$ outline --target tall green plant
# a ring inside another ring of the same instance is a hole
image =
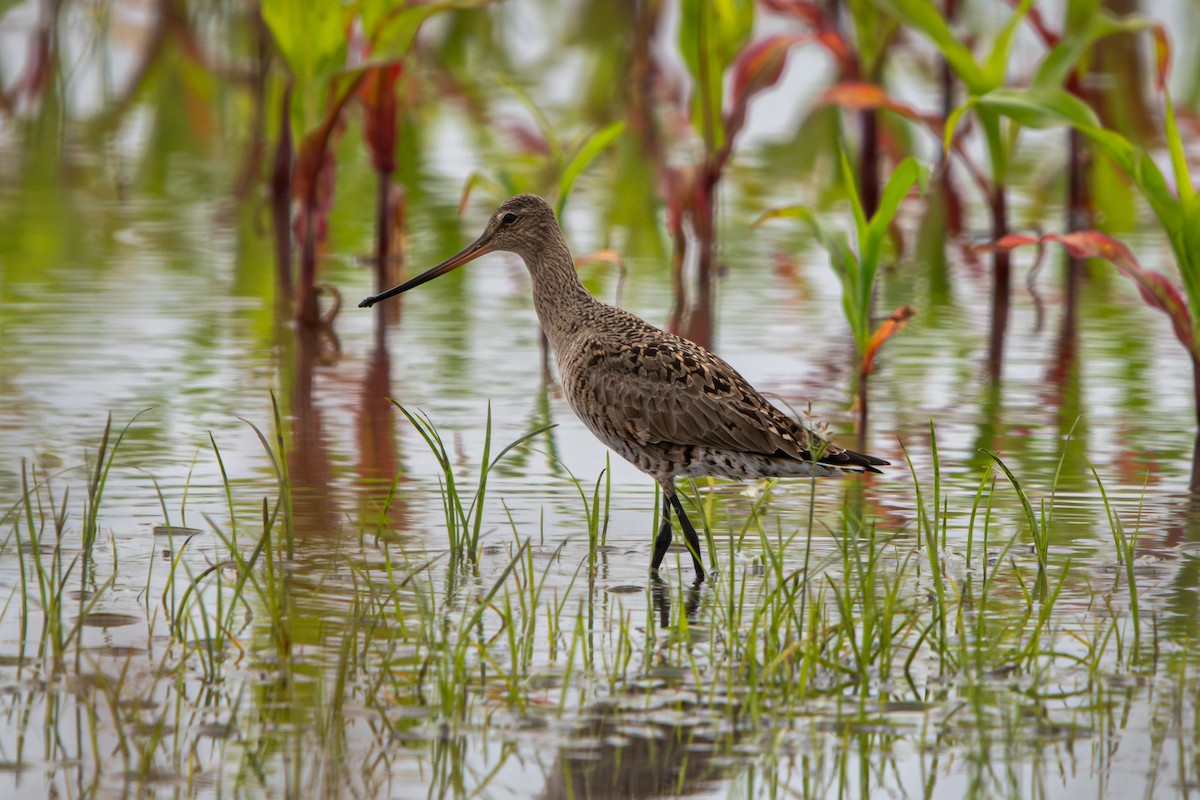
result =
[[[715,271],[715,219],[717,187],[733,155],[734,144],[746,121],[750,100],[758,93],[776,83],[781,76],[790,47],[808,38],[789,34],[769,36],[748,45],[754,21],[754,6],[751,0],[686,0],[681,4],[679,47],[693,81],[690,109],[690,120],[703,145],[703,155],[692,168],[664,170],[664,183],[667,187],[668,222],[675,245],[676,292],[671,327],[680,329],[684,336],[706,346],[711,344],[713,321],[713,279]],[[696,299],[689,309],[683,297],[682,265],[689,240],[684,233],[685,220],[690,222],[696,250]]]
[[[998,251],[1046,240],[1062,243],[1075,257],[1100,257],[1109,260],[1123,273],[1135,281],[1145,302],[1169,315],[1175,335],[1188,352],[1193,368],[1196,425],[1200,426],[1200,329],[1195,310],[1200,309],[1200,187],[1190,170],[1171,95],[1165,84],[1167,56],[1165,40],[1160,31],[1157,37],[1160,67],[1159,81],[1164,100],[1164,132],[1174,187],[1150,153],[1115,131],[1103,127],[1094,111],[1086,103],[1066,91],[1038,86],[1027,89],[997,89],[971,99],[968,104],[1008,118],[1028,127],[1068,126],[1077,130],[1100,152],[1104,154],[1126,174],[1151,209],[1171,247],[1183,285],[1182,295],[1166,275],[1142,268],[1128,248],[1111,238],[1094,231],[1078,231],[1036,239],[1028,237],[1000,237],[993,247]],[[1193,464],[1192,489],[1200,489],[1200,436],[1197,440],[1197,461]],[[955,116],[946,127],[947,141],[953,135]]]
[[[439,432],[428,417],[423,414],[417,415],[392,399],[393,404],[407,418],[432,452],[442,471],[442,487],[446,525],[452,559],[457,560],[464,558],[473,562],[477,557],[483,522],[483,508],[490,474],[507,454],[536,436],[554,427],[553,424],[540,427],[506,445],[495,457],[491,458],[492,419],[490,405],[485,428],[484,449],[475,494],[465,505],[459,487],[461,482],[455,476],[452,457]]]
[[[1018,27],[1033,5],[1032,0],[1022,0],[994,39],[990,48],[980,61],[954,34],[935,3],[924,0],[876,0],[876,5],[912,29],[925,35],[935,46],[973,99],[1004,86],[1012,46]],[[1003,115],[986,106],[971,106],[982,131],[991,168],[991,183],[986,188],[993,238],[997,239],[1009,233],[1007,202],[1008,168],[1020,128],[1005,125]],[[996,252],[993,257],[993,283],[989,353],[989,372],[993,381],[998,381],[1002,371],[1004,343],[1008,322],[1011,287],[1011,265],[1008,253]],[[948,135],[947,144],[954,143]]]
[[[877,210],[868,216],[857,191],[853,171],[843,150],[841,154],[841,167],[854,221],[854,241],[853,246],[845,233],[821,222],[810,207],[803,205],[786,206],[766,213],[758,221],[779,217],[797,218],[805,222],[827,250],[842,287],[842,309],[854,339],[858,359],[856,397],[859,414],[858,446],[861,450],[865,446],[868,412],[867,382],[876,353],[884,341],[899,330],[914,312],[906,306],[896,309],[879,327],[873,327],[872,318],[878,269],[883,258],[885,238],[903,200],[916,185],[924,190],[926,173],[914,159],[908,157],[893,170],[881,194]]]
[[[274,203],[283,205],[294,199],[298,207],[297,226],[301,248],[301,264],[296,319],[309,327],[321,323],[316,296],[316,241],[332,207],[335,164],[332,147],[339,134],[342,113],[350,99],[361,95],[367,114],[367,138],[381,182],[380,197],[386,197],[384,189],[392,171],[390,152],[395,145],[394,125],[398,107],[393,96],[402,63],[423,23],[436,13],[450,9],[478,6],[486,0],[447,0],[418,4],[397,0],[369,0],[345,6],[340,0],[297,2],[290,0],[264,0],[261,13],[290,74],[281,102],[283,111],[280,130],[281,160],[291,164],[277,163],[273,184]],[[347,65],[352,31],[358,26],[362,32],[366,62],[349,69]],[[292,140],[300,142],[292,159]],[[280,270],[291,271],[289,263]],[[280,213],[277,221],[288,217]]]

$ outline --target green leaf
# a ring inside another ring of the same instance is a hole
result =
[[[1131,174],[1135,183],[1142,191],[1170,237],[1174,240],[1183,223],[1183,210],[1179,201],[1170,187],[1157,163],[1145,151],[1135,150],[1135,168]]]
[[[1000,136],[999,117],[1006,117],[1022,125],[1039,128],[1059,126],[1073,126],[1110,157],[1128,174],[1144,195],[1173,241],[1180,226],[1179,203],[1154,160],[1119,134],[1101,127],[1095,114],[1087,104],[1064,90],[1041,87],[1024,89],[1008,88],[997,89],[979,96],[953,113],[947,123],[947,142],[952,134],[952,127],[968,107],[974,107],[983,127],[993,159],[993,172],[1002,181],[1005,170],[1006,149]]]
[[[492,0],[440,0],[421,4],[409,3],[398,3],[394,0],[361,0],[359,5],[363,29],[367,39],[371,44],[372,57],[402,57],[408,54],[419,30],[426,20],[438,13],[451,10],[476,8],[489,4]]]
[[[679,45],[681,54],[693,80],[693,87],[690,108],[692,126],[703,138],[707,148],[712,151],[719,147],[721,95],[720,69],[714,64],[716,58],[708,4],[702,0],[684,0],[680,7],[680,22]]]
[[[692,124],[702,136],[709,152],[715,152],[723,146],[725,134],[722,119],[724,74],[748,39],[753,26],[753,0],[683,0],[680,7],[679,45],[681,54],[694,82],[691,109]]]
[[[839,151],[840,166],[843,180],[851,205],[852,212],[855,224],[856,238],[861,242],[866,234],[867,222],[864,209],[857,188],[857,180],[843,146]]]
[[[346,31],[341,0],[309,0],[303,3],[292,0],[262,0],[262,16],[294,76],[302,84],[330,75],[345,64]]]
[[[769,210],[760,215],[751,226],[756,227],[769,220],[787,218],[797,219],[805,222],[815,236],[821,238],[822,234],[816,214],[810,206],[797,204]]]
[[[913,157],[909,157],[899,164],[889,177],[880,198],[878,209],[868,224],[865,237],[861,244],[861,259],[865,269],[870,271],[869,280],[873,280],[874,271],[878,263],[882,242],[902,202],[914,185],[920,182],[923,190],[927,174]]]
[[[1173,103],[1169,89],[1165,89],[1165,118],[1166,138],[1176,181],[1178,196],[1182,203],[1186,206],[1195,194],[1185,151],[1178,129],[1176,116]]]
[[[947,153],[957,125],[967,110],[974,110],[983,130],[991,161],[994,180],[1003,184],[1007,171],[1008,155],[1017,132],[1013,131],[1008,141],[1004,138],[1000,118],[1007,118],[1021,126],[1039,128],[1072,125],[1081,129],[1096,129],[1099,123],[1095,114],[1087,104],[1065,90],[1047,87],[1029,88],[997,88],[974,97],[951,114],[947,121],[944,140]]]
[[[972,96],[965,103],[958,107],[947,117],[943,137],[943,149],[944,157],[948,159],[951,152],[955,133],[959,122],[965,114],[973,109],[978,99]]]
[[[556,207],[556,213],[560,220],[566,203],[574,183],[578,177],[598,155],[608,147],[625,130],[625,122],[617,121],[595,132],[588,138],[567,166],[560,177]]]
[[[1079,130],[1091,141],[1110,157],[1126,174],[1132,177],[1137,171],[1136,167],[1137,149],[1130,141],[1120,134],[1113,131],[1093,126],[1078,126]]]
[[[936,46],[952,69],[964,83],[972,94],[981,94],[995,87],[988,84],[986,78],[969,49],[958,40],[933,2],[929,0],[875,0],[880,9],[925,34]]]
[[[899,164],[889,177],[880,198],[878,208],[871,218],[859,240],[859,283],[856,288],[859,322],[862,330],[856,330],[855,335],[859,356],[864,356],[871,336],[870,315],[875,283],[883,241],[900,205],[914,185],[925,180],[925,172],[915,159],[909,157]]]
[[[857,353],[862,354],[869,338],[869,320],[874,268],[863,257],[865,243],[868,237],[868,221],[857,190],[857,181],[844,148],[840,148],[839,152],[842,175],[850,201],[854,220],[858,255],[848,249],[843,254],[830,247],[831,259],[839,270],[842,286],[842,305],[856,343]]]
[[[722,72],[732,64],[748,40],[753,29],[754,9],[753,0],[708,0],[707,4],[713,13],[717,34],[715,40],[718,50]]]
[[[1064,33],[1069,35],[1084,28],[1094,20],[1101,10],[1101,0],[1068,0],[1064,24]]]
[[[994,182],[1003,185],[1006,181],[1009,148],[1002,135],[1001,116],[994,108],[989,108],[977,103],[975,107],[976,116],[983,131],[990,158]]]
[[[1086,23],[1083,27],[1063,37],[1050,51],[1042,61],[1033,81],[1033,86],[1046,87],[1061,87],[1070,74],[1097,41],[1124,32],[1134,32],[1146,29],[1149,23],[1137,18],[1117,19],[1106,12],[1092,10],[1087,12]]]
[[[878,67],[899,26],[897,20],[890,15],[881,13],[877,5],[870,0],[849,0],[842,5],[848,9],[853,22],[854,44],[862,76],[878,75]]]
[[[1177,263],[1193,318],[1193,341],[1200,349],[1200,195],[1194,195],[1183,208],[1181,252],[1176,254]]]
[[[832,266],[842,285],[842,308],[856,345],[856,349],[861,356],[869,339],[869,305],[865,309],[859,299],[861,294],[861,265],[843,233],[838,232],[826,237],[825,244]]]
[[[1099,121],[1091,107],[1071,93],[1059,88],[1035,87],[1031,88],[1000,88],[979,96],[976,101],[980,107],[993,110],[1025,127],[1044,128],[1068,125],[1079,127],[1099,126]]]
[[[1006,70],[1011,50],[1012,41],[1018,26],[1027,14],[1034,0],[1022,0],[995,41],[983,69],[983,77],[985,82],[992,87],[1001,87],[1004,83]]]

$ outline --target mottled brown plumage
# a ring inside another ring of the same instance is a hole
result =
[[[655,542],[652,569],[658,568],[671,540],[670,512],[674,508],[684,531],[698,581],[703,579],[699,540],[678,499],[674,482],[678,477],[714,476],[737,479],[836,474],[842,472],[874,472],[887,461],[839,448],[811,432],[772,405],[726,362],[694,343],[661,330],[623,310],[595,300],[580,282],[569,250],[552,210],[539,196],[519,195],[504,202],[491,217],[483,234],[463,251],[428,271],[384,293],[362,300],[363,308],[421,284],[496,249],[512,252],[523,258],[531,277],[536,312],[556,358],[566,399],[582,422],[607,446],[658,481],[664,493],[663,522]]]

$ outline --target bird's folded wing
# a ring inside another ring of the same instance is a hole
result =
[[[577,397],[590,407],[576,410],[592,416],[594,421],[638,444],[670,444],[728,449],[751,453],[786,456],[809,460],[812,447],[829,456],[839,452],[775,408],[727,363],[687,340],[671,337],[648,344],[591,342],[586,368],[575,373]]]

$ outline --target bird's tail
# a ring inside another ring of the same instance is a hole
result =
[[[881,470],[876,467],[891,465],[888,461],[875,457],[848,450],[828,446],[825,451],[819,454],[817,463],[842,470],[843,472],[860,473],[871,473],[882,474]]]

